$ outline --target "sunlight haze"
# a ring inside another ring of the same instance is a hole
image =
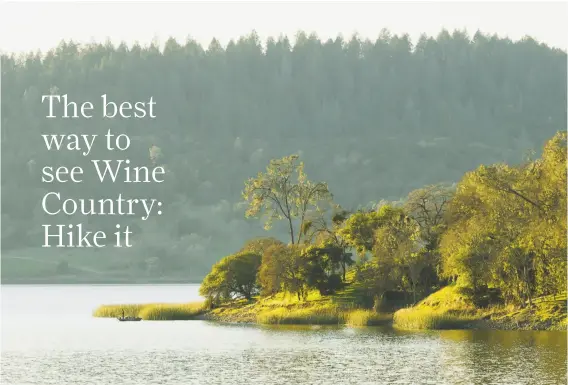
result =
[[[363,38],[375,39],[384,27],[397,34],[408,33],[414,43],[420,34],[437,35],[441,29],[465,29],[471,36],[477,30],[517,40],[528,34],[538,40],[558,48],[566,49],[567,33],[566,26],[567,6],[565,2],[520,3],[516,2],[418,2],[410,3],[368,2],[346,3],[321,1],[308,3],[267,1],[263,2],[198,2],[138,3],[131,1],[118,3],[104,2],[19,2],[1,3],[0,48],[3,52],[46,51],[56,46],[62,39],[83,43],[110,40],[114,43],[126,42],[130,45],[136,41],[144,45],[155,39],[162,44],[170,35],[183,42],[189,35],[206,47],[214,36],[224,45],[230,40],[249,34],[254,28],[263,42],[270,36],[286,35],[292,38],[297,31],[316,32],[320,38],[336,37],[339,32],[346,38],[356,32]]]

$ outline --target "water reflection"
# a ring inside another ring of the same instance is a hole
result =
[[[566,332],[530,331],[460,330],[440,331],[439,335],[443,343],[441,347],[443,362],[441,366],[446,370],[447,376],[458,373],[461,381],[468,383],[490,384],[495,382],[511,384],[557,384],[566,383],[566,357],[567,351]]]
[[[508,384],[552,385],[566,383],[566,332],[449,331],[414,332],[395,330],[385,327],[357,328],[326,326],[265,326],[219,323],[200,321],[121,323],[111,319],[93,319],[89,312],[98,304],[112,301],[139,302],[145,297],[157,302],[184,296],[190,301],[197,295],[197,286],[158,287],[148,286],[129,287],[123,291],[121,287],[68,286],[55,288],[41,287],[3,291],[1,384],[182,384],[186,385],[299,384],[345,385],[350,384]],[[26,317],[29,308],[35,309],[37,318]],[[70,316],[60,317],[59,310],[64,308]]]

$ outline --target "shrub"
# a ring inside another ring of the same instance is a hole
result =
[[[215,303],[231,300],[236,297],[243,297],[250,300],[252,296],[257,294],[259,290],[257,282],[257,273],[261,263],[261,256],[257,254],[248,252],[243,252],[236,254],[227,256],[213,266],[211,271],[205,278],[199,290],[200,294]]]

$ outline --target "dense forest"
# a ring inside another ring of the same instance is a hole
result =
[[[422,36],[417,42],[384,31],[373,41],[352,37],[321,41],[317,36],[300,33],[295,38],[281,37],[262,42],[253,33],[223,47],[215,39],[206,48],[189,39],[184,43],[169,39],[161,50],[156,43],[146,47],[95,43],[86,45],[64,42],[50,52],[2,56],[2,279],[76,276],[97,280],[171,277],[186,280],[200,280],[210,269],[212,264],[241,247],[244,240],[266,234],[258,222],[245,219],[245,207],[240,204],[244,181],[259,172],[270,160],[294,153],[301,157],[311,178],[326,181],[335,201],[350,212],[382,206],[380,200],[397,201],[423,186],[445,182],[454,183],[481,164],[521,164],[558,131],[566,130],[566,53],[527,38],[517,42],[495,36],[443,31],[436,37]],[[55,189],[67,197],[152,197],[164,201],[164,215],[143,221],[137,216],[119,220],[133,228],[135,240],[132,249],[68,250],[41,249],[44,223],[81,223],[113,233],[117,219],[106,217],[70,218],[45,216],[40,206],[43,195]],[[49,185],[40,181],[43,165],[83,165],[87,170],[91,159],[122,159],[126,156],[134,165],[162,164],[167,170],[166,183],[143,185],[97,182],[94,177],[79,184]],[[40,95],[52,93],[67,94],[78,102],[99,100],[102,93],[117,101],[156,101],[156,119],[46,119]],[[96,146],[88,157],[72,152],[47,152],[41,133],[127,133],[133,141],[127,155],[112,153]],[[286,223],[277,223],[269,234],[286,242],[288,229]]]

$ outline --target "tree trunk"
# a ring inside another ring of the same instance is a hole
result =
[[[289,216],[288,221],[289,219],[289,228],[291,239],[291,243],[294,244],[295,244],[295,240],[293,226],[292,220]]]
[[[382,310],[384,295],[384,293],[382,293],[382,294],[374,296],[374,301],[373,308],[376,312],[380,312]]]
[[[413,299],[413,305],[417,304],[416,303],[416,286],[414,282],[412,282]]]
[[[523,268],[523,275],[524,283],[526,294],[526,296],[528,300],[529,307],[532,307],[532,297],[530,291],[530,285],[528,273],[527,268],[525,265]]]

